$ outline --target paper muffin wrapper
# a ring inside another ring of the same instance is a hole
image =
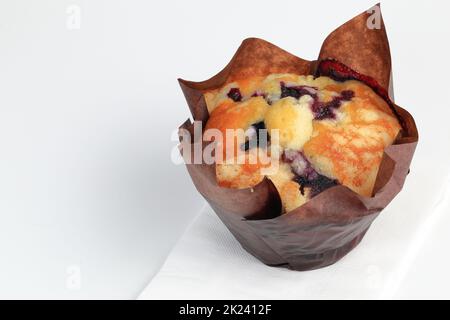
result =
[[[373,197],[362,196],[341,185],[327,189],[298,208],[281,216],[281,202],[279,194],[272,182],[266,178],[257,186],[247,189],[231,189],[218,186],[215,173],[215,164],[185,164],[196,187],[243,248],[267,265],[286,267],[295,270],[309,270],[327,266],[336,262],[357,246],[376,217],[402,189],[418,140],[418,134],[413,117],[406,111],[392,102],[391,65],[389,45],[382,18],[379,14],[379,28],[368,28],[368,21],[373,18],[372,13],[364,12],[343,25],[330,34],[323,43],[318,59],[314,61],[308,61],[295,56],[264,40],[253,38],[245,39],[228,65],[214,77],[203,82],[179,81],[194,120],[206,123],[209,117],[203,93],[209,90],[219,88],[228,83],[251,76],[265,76],[272,73],[292,73],[302,75],[325,75],[338,80],[355,79],[364,82],[385,99],[399,119],[403,129],[394,143],[385,150],[376,180]],[[193,141],[190,147],[194,149],[197,143],[203,151],[208,142]],[[193,131],[193,124],[188,120],[180,128]]]

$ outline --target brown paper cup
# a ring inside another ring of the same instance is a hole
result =
[[[317,61],[305,61],[263,40],[252,38],[244,41],[228,65],[214,77],[202,82],[179,81],[194,119],[205,123],[209,117],[203,92],[221,87],[227,83],[250,76],[265,76],[272,73],[293,73],[303,75],[326,75],[336,80],[357,79],[367,84],[387,102],[399,120],[403,129],[393,145],[385,149],[372,197],[361,196],[344,186],[337,186],[326,190],[296,209],[281,216],[281,197],[271,181],[266,179],[253,188],[240,190],[219,187],[216,181],[215,164],[186,164],[188,171],[196,187],[230,231],[246,250],[267,265],[285,267],[296,270],[309,270],[327,266],[336,262],[357,246],[374,220],[401,190],[408,172],[418,139],[418,135],[414,120],[408,112],[391,102],[389,91],[392,96],[390,51],[382,16],[379,28],[371,29],[366,25],[372,14],[364,12],[340,27],[326,37]],[[188,120],[180,127],[192,131],[192,123]],[[192,143],[191,148],[198,142],[203,150],[207,143],[200,141]]]

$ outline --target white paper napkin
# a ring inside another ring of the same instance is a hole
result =
[[[216,216],[210,207],[206,206],[186,232],[167,259],[161,270],[142,293],[139,299],[336,299],[357,299],[392,298],[400,286],[423,243],[448,206],[450,186],[448,173],[431,179],[427,176],[430,172],[416,169],[412,172],[404,189],[388,208],[386,208],[375,222],[360,245],[340,261],[332,266],[314,271],[300,272],[266,266],[245,251]],[[424,182],[418,185],[417,181]]]

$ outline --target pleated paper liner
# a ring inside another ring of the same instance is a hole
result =
[[[239,190],[219,187],[216,180],[215,164],[193,164],[187,160],[187,169],[196,187],[244,249],[267,265],[286,267],[295,270],[309,270],[324,267],[336,262],[357,246],[376,217],[395,197],[402,190],[418,140],[418,134],[413,117],[406,111],[392,102],[393,89],[391,83],[391,62],[389,45],[384,24],[380,14],[379,28],[368,28],[368,20],[373,18],[372,13],[364,12],[343,25],[330,34],[323,43],[318,59],[314,61],[308,61],[295,56],[264,40],[252,38],[244,40],[228,65],[214,77],[203,82],[179,81],[194,120],[206,123],[209,117],[203,93],[209,90],[219,88],[228,83],[251,76],[266,76],[272,73],[292,73],[302,75],[324,75],[339,80],[356,79],[367,84],[387,102],[399,120],[403,129],[394,143],[385,150],[376,181],[373,197],[362,196],[341,185],[327,189],[297,209],[282,215],[280,197],[274,185],[267,178],[253,188]],[[193,141],[189,146],[182,142],[184,149],[198,147],[203,150],[208,142]],[[194,125],[188,120],[180,127],[192,131]]]

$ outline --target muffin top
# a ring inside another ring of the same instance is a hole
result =
[[[266,77],[254,77],[227,84],[221,88],[203,93],[205,98],[210,116],[205,129],[215,129],[222,133],[223,160],[216,163],[216,173],[218,184],[224,187],[235,188],[251,188],[267,177],[273,182],[280,194],[284,211],[288,212],[300,206],[326,189],[338,185],[343,185],[364,196],[371,196],[383,154],[385,148],[393,143],[402,127],[386,102],[364,83],[354,80],[339,82],[327,77],[302,76],[293,74],[272,74]],[[276,160],[277,164],[272,170],[263,170],[272,166]]]

